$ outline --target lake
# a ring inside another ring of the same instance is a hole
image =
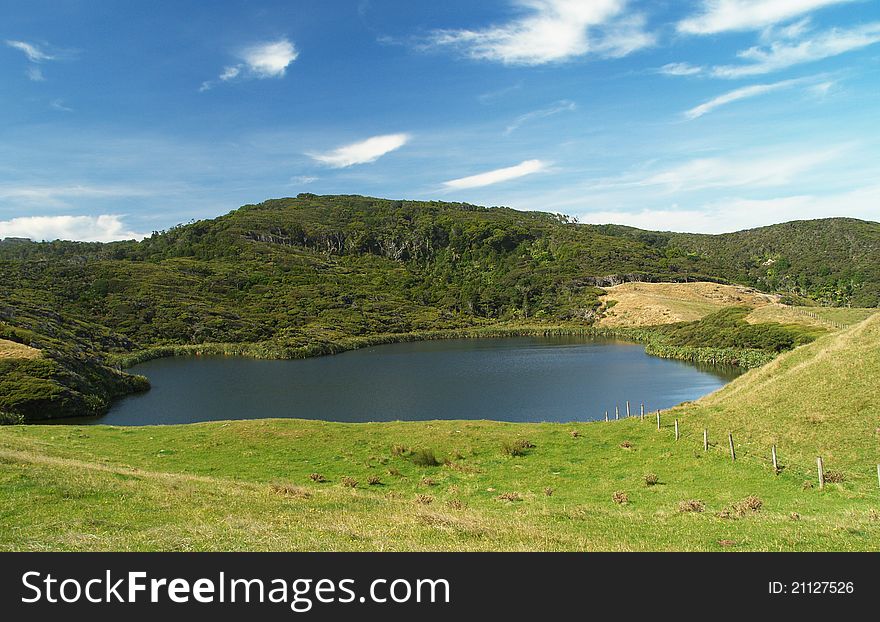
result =
[[[231,419],[298,418],[351,422],[446,419],[488,419],[515,422],[560,421],[586,421],[604,418],[606,408],[613,419],[616,404],[624,417],[625,400],[629,400],[634,415],[643,401],[649,411],[664,408],[711,393],[738,375],[735,370],[693,364],[645,355],[644,346],[608,339],[577,337],[519,337],[515,338],[442,340],[382,345],[338,354],[299,360],[260,360],[230,357],[183,357],[152,360],[129,370],[149,377],[153,387],[150,391],[122,399],[103,417],[58,422],[124,425],[172,424]]]

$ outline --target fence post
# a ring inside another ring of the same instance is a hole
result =
[[[878,481],[878,485],[880,485],[880,464],[878,464],[877,467]]]
[[[680,438],[679,425],[678,419],[675,419],[674,426],[675,424],[675,438],[676,442]]]
[[[630,411],[630,403],[628,399],[626,402],[626,417],[628,418],[631,416]]]
[[[819,481],[819,488],[823,490],[825,483],[824,468],[823,461],[821,457],[817,457],[817,465]]]
[[[640,417],[643,421],[644,418],[645,412],[645,406],[643,402],[640,405]]]
[[[658,410],[656,414],[657,430],[659,431],[661,428],[660,415],[660,411]]]
[[[615,420],[619,420],[619,407],[617,404],[615,407]]]
[[[771,449],[772,459],[773,468],[775,473],[778,474],[779,472],[777,456],[776,445],[774,444]]]
[[[735,461],[736,457],[734,446],[734,443],[732,433],[728,433],[729,441],[729,446],[730,454],[732,461]]]
[[[605,410],[605,422],[607,422],[609,421],[609,417],[608,410]]]
[[[708,430],[704,428],[703,435],[703,445],[704,451],[708,451],[709,446],[708,443]]]

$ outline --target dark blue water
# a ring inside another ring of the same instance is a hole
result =
[[[627,399],[636,415],[642,401],[648,410],[664,408],[711,393],[737,375],[734,371],[647,356],[642,346],[609,340],[572,337],[548,338],[525,338],[444,340],[384,345],[328,356],[287,362],[218,357],[158,359],[139,365],[130,371],[146,375],[154,387],[149,392],[120,400],[105,417],[78,422],[124,425],[171,424],[214,420],[286,417],[351,422],[446,419],[488,419],[517,422],[593,420],[603,418],[606,408],[613,419],[615,404],[620,406],[622,417]]]

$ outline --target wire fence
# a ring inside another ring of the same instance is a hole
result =
[[[637,415],[627,401],[624,416],[620,416],[621,408],[616,406],[613,420],[606,410],[604,422],[638,420],[655,427],[658,433],[672,433],[675,442],[694,449],[724,453],[734,462],[756,463],[767,468],[770,474],[802,477],[804,481],[822,488],[827,483],[845,482],[870,485],[872,479],[880,489],[880,464],[870,464],[856,471],[849,470],[844,474],[840,471],[827,469],[823,457],[817,452],[815,465],[807,465],[795,459],[789,461],[784,447],[777,444],[759,444],[747,438],[739,438],[736,429],[718,430],[701,424],[693,425],[686,419],[679,419],[660,410],[648,412],[644,403],[640,403]]]

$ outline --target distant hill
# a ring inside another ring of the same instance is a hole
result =
[[[880,223],[844,218],[796,221],[720,235],[691,234],[646,231],[613,225],[598,228],[601,232],[644,242],[669,254],[697,254],[705,261],[706,269],[722,273],[731,281],[756,287],[764,291],[790,293],[810,298],[825,304],[870,307],[880,305]]]
[[[4,359],[6,387],[0,385],[0,410],[22,411],[23,400],[8,398],[13,394],[27,397],[34,406],[47,391],[79,411],[100,412],[116,394],[146,385],[113,369],[113,356],[153,348],[189,347],[200,344],[259,344],[264,356],[287,356],[294,352],[334,351],[342,341],[370,336],[480,327],[508,323],[571,323],[590,326],[599,316],[601,287],[629,281],[707,281],[742,284],[829,304],[877,305],[880,300],[880,224],[844,219],[798,222],[718,236],[649,232],[626,227],[582,225],[560,215],[455,203],[398,201],[356,196],[301,196],[244,206],[218,218],[181,225],[138,242],[97,243],[16,241],[0,243],[0,338],[41,349],[47,355],[27,365]],[[57,398],[49,412],[67,412]]]

